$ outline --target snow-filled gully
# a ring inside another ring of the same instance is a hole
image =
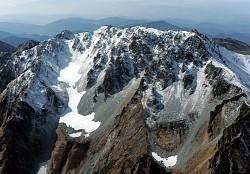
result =
[[[79,130],[79,132],[72,134],[69,135],[72,137],[77,137],[81,136],[81,130],[83,129],[88,133],[87,136],[92,132],[96,130],[100,125],[100,122],[95,122],[93,121],[95,113],[92,113],[89,115],[84,116],[78,113],[78,108],[77,110],[78,102],[79,104],[81,98],[85,92],[78,92],[75,86],[75,84],[79,78],[82,76],[78,72],[82,64],[78,62],[77,59],[73,59],[69,64],[67,67],[60,71],[60,75],[57,80],[64,82],[68,84],[67,90],[69,98],[68,107],[65,111],[60,117],[59,123],[64,123],[69,127],[73,127],[76,131]]]

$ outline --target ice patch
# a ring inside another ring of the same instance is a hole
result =
[[[47,166],[41,166],[37,174],[47,174]]]
[[[80,137],[82,133],[80,132],[75,133],[69,134],[69,136],[73,138]]]
[[[154,152],[152,152],[152,154],[153,158],[159,162],[163,163],[165,167],[170,167],[174,166],[177,162],[177,159],[178,155],[167,157],[169,158],[163,158],[159,156],[159,155]]]

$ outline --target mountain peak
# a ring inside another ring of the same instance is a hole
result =
[[[27,173],[34,173],[39,165],[53,173],[121,173],[125,171],[143,173],[191,172],[206,173],[211,170],[217,173],[225,169],[227,172],[246,173],[249,168],[249,117],[250,107],[246,104],[249,99],[250,89],[249,71],[250,67],[249,57],[233,53],[217,45],[207,38],[197,32],[177,31],[162,31],[155,29],[138,26],[126,28],[120,28],[109,26],[104,26],[92,32],[82,32],[74,35],[70,32],[64,31],[56,37],[43,42],[31,49],[25,50],[19,55],[14,54],[7,66],[2,66],[2,75],[11,74],[11,78],[7,79],[0,87],[4,89],[0,96],[0,113],[3,117],[1,127],[7,134],[3,134],[3,143],[6,148],[1,154],[4,160],[3,169],[9,173],[16,171]],[[224,149],[240,152],[233,154],[225,152]],[[231,163],[241,168],[231,168]],[[240,159],[238,154],[244,154]],[[13,72],[7,67],[12,67]]]
[[[71,32],[67,30],[65,30],[60,33],[61,34],[56,35],[56,38],[61,39],[70,40],[74,38],[74,34]]]

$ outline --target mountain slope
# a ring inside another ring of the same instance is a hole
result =
[[[229,38],[225,39],[219,38],[214,38],[213,41],[222,46],[228,49],[229,50],[242,54],[244,54],[249,55],[250,53],[250,46],[243,42],[233,39]]]
[[[0,31],[0,39],[8,37],[13,35],[13,34],[8,32]]]
[[[0,41],[0,52],[13,52],[15,49],[15,47],[11,45],[8,44],[8,43]]]
[[[225,39],[228,38],[232,38],[240,41],[243,42],[247,43],[249,46],[250,42],[250,34],[244,33],[231,33],[227,34],[223,33],[218,33],[214,35],[210,35],[211,38],[221,38]]]
[[[28,41],[32,39],[28,38],[27,38],[12,36],[2,39],[3,42],[7,43],[16,47],[20,46],[19,45]]]
[[[12,78],[2,86],[3,91],[0,96],[1,133],[1,151],[2,161],[0,161],[1,173],[33,173],[39,171],[46,170],[50,173],[213,173],[225,172],[246,173],[250,171],[249,151],[250,147],[249,136],[250,115],[249,100],[250,88],[249,71],[250,67],[249,56],[235,54],[213,43],[206,37],[195,31],[191,32],[181,31],[160,31],[152,28],[136,27],[122,29],[106,26],[95,31],[75,34],[65,31],[53,38],[43,42],[32,48],[11,54],[14,64],[8,65],[14,70]]]
[[[61,31],[65,30],[76,31],[80,30],[81,31],[91,31],[97,28],[98,28],[98,24],[94,22],[94,20],[87,19],[73,18],[65,18],[67,19],[63,19],[56,21],[55,21],[43,26],[41,30],[42,33],[48,35],[52,36],[56,34]]]
[[[225,22],[217,23],[215,21],[211,22],[200,22],[191,20],[174,18],[168,18],[163,20],[174,25],[182,27],[194,28],[198,30],[200,32],[210,37],[211,38],[222,38],[226,39],[227,38],[231,38],[250,44],[250,39],[249,28],[247,23],[248,19],[233,19],[229,22]]]
[[[0,39],[3,41],[7,43],[16,47],[18,47],[20,45],[25,43],[30,40],[41,41],[43,41],[49,38],[48,36],[42,35],[25,34],[24,34],[20,35],[14,35],[6,38]],[[29,37],[30,35],[30,39]]]
[[[40,25],[28,24],[21,23],[7,22],[0,22],[0,31],[3,31],[15,34],[26,33],[37,33],[40,27]]]

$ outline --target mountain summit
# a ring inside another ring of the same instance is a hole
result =
[[[152,28],[136,27],[122,29],[109,26],[104,26],[93,32],[74,34],[68,31],[64,31],[55,37],[36,45],[21,48],[11,55],[2,55],[1,60],[5,59],[5,64],[0,64],[0,77],[5,80],[0,86],[1,150],[0,173],[61,173],[175,173],[248,173],[250,169],[250,139],[249,135],[250,121],[249,95],[250,89],[250,57],[231,52],[217,45],[196,31],[189,32],[183,31],[160,31]]]

